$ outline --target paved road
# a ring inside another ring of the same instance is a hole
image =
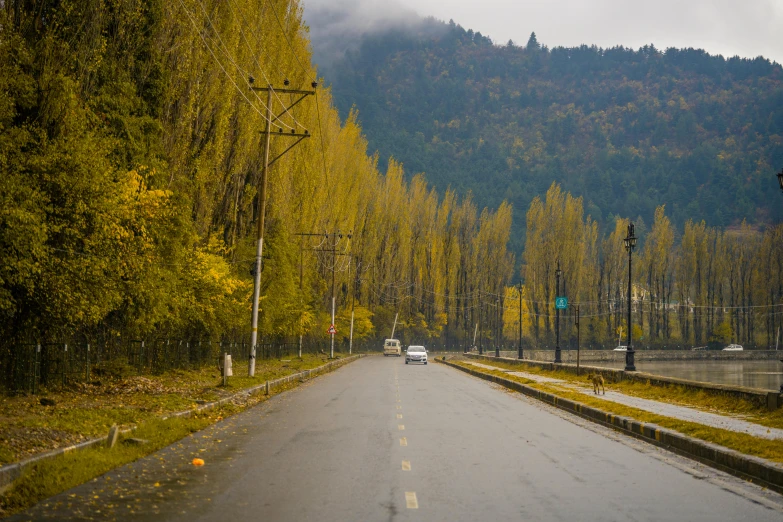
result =
[[[59,519],[211,521],[472,521],[476,520],[651,521],[783,521],[783,497],[603,428],[585,422],[442,365],[411,366],[396,358],[370,357],[358,361],[212,427],[162,451],[40,504],[17,519]],[[206,466],[197,469],[188,463],[196,454],[206,460]]]

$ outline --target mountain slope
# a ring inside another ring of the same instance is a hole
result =
[[[515,206],[515,250],[520,250],[525,211],[533,197],[544,192],[556,180],[567,190],[584,197],[586,210],[604,226],[620,215],[650,223],[656,206],[663,204],[679,229],[687,219],[706,220],[709,225],[730,226],[744,220],[759,225],[783,219],[783,206],[775,189],[774,171],[783,161],[783,68],[764,59],[726,59],[693,49],[660,51],[651,46],[638,49],[588,47],[547,49],[532,36],[526,47],[494,45],[490,39],[454,24],[424,19],[405,31],[395,29],[363,35],[360,46],[325,70],[342,116],[355,105],[371,146],[384,158],[392,156],[403,162],[410,173],[421,172],[440,190],[450,186],[460,192],[472,191],[480,205],[495,205],[505,198]]]

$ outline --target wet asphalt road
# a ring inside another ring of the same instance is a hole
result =
[[[471,521],[476,520],[569,521],[783,521],[783,497],[646,444],[589,423],[438,364],[408,366],[399,358],[368,357],[278,396],[150,456],[39,504],[13,520],[58,520],[287,521]],[[198,468],[189,463],[194,456],[205,458],[206,466]]]

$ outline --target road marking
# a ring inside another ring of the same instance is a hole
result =
[[[401,439],[400,437],[400,446],[407,446],[407,439],[406,437],[402,437]]]
[[[398,424],[398,429],[401,431],[405,429],[404,425],[400,424],[399,426]]]
[[[401,405],[397,405],[396,407],[399,411],[401,409]]]
[[[411,466],[409,461],[402,460],[402,471],[409,471],[411,470]]]
[[[405,494],[406,500],[406,504],[407,508],[412,509],[418,509],[418,504],[416,494],[415,492],[406,492]]]
[[[401,402],[400,399],[397,399],[397,402]]]
[[[400,419],[402,419],[403,415],[402,417],[402,414],[397,414],[397,418]]]

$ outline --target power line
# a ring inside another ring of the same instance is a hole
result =
[[[227,58],[241,74],[243,80],[247,83],[249,87],[253,87],[250,81],[248,72],[238,65],[230,53],[217,28],[201,0],[196,0],[201,8],[203,13],[213,30],[220,44],[218,48]],[[268,109],[266,105],[261,99],[255,91],[252,91],[258,101],[264,109]],[[280,120],[281,125],[293,130],[293,127]]]
[[[294,58],[306,76],[310,77],[314,85],[317,85],[317,78],[311,75],[310,70],[304,67],[304,66],[296,53],[292,43],[290,40],[274,6],[270,3],[269,7],[271,9],[292,54]],[[323,138],[323,133],[321,121],[319,98],[317,92],[315,96],[316,102],[317,116],[319,132],[319,138],[321,150],[322,168],[324,176],[324,182],[328,185],[329,183],[325,157],[325,148]],[[271,0],[267,0],[267,2],[271,2]],[[330,203],[330,207],[333,208],[333,207]]]
[[[189,20],[200,37],[205,46],[210,53],[217,64],[239,93],[262,118],[266,119],[266,117],[253,103],[244,93],[244,92],[237,84],[232,77],[226,70],[209,45],[190,12],[184,5],[183,0],[179,0],[180,5],[187,15]]]
[[[271,84],[263,68],[254,52],[252,47],[245,33],[243,26],[247,22],[240,12],[240,16],[236,15],[234,0],[229,0],[229,7],[233,16],[236,18],[239,24],[240,32],[242,39],[247,47],[266,83]],[[296,119],[294,115],[289,112],[287,108],[283,111],[291,117],[297,126],[304,128],[304,126]],[[273,91],[273,94],[280,104],[285,107],[285,105],[277,93]],[[275,65],[275,66],[282,75],[282,71]]]

